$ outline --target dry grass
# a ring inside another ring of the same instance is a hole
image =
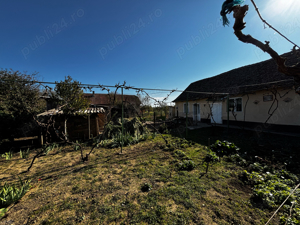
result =
[[[19,202],[10,209],[5,218],[0,220],[0,224],[154,224],[261,224],[269,218],[270,212],[254,208],[250,203],[250,188],[239,181],[238,175],[242,168],[227,162],[220,162],[210,166],[208,175],[200,176],[205,170],[202,160],[206,152],[203,145],[189,143],[182,149],[198,166],[191,172],[176,170],[176,164],[180,159],[167,149],[162,139],[158,137],[123,149],[124,154],[118,154],[121,149],[97,149],[86,164],[80,161],[80,153],[66,147],[63,152],[53,151],[49,155],[38,158],[29,173],[22,173],[29,165],[34,153],[31,153],[28,160],[21,159],[16,153],[11,161],[0,160],[0,173],[1,186],[5,181],[11,184],[18,182],[17,174],[23,179],[31,179],[33,187]],[[152,191],[143,193],[140,186],[146,182],[152,185]],[[169,138],[170,142],[179,143],[184,140]]]

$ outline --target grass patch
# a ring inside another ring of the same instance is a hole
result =
[[[190,140],[183,139],[166,135],[169,146],[165,144],[164,140],[158,135],[140,143],[123,148],[123,154],[119,154],[120,148],[99,148],[88,162],[82,163],[79,158],[79,153],[67,148],[62,152],[57,153],[52,151],[46,156],[38,158],[29,173],[19,174],[27,168],[33,155],[29,155],[28,160],[21,159],[19,152],[14,154],[12,160],[7,161],[4,157],[0,163],[0,179],[2,184],[6,182],[11,185],[17,182],[16,175],[20,175],[22,180],[31,179],[32,188],[6,215],[2,220],[7,221],[11,220],[15,224],[149,224],[264,224],[275,210],[265,207],[259,207],[253,204],[251,184],[252,180],[248,179],[248,183],[242,181],[240,176],[246,168],[241,164],[238,158],[230,157],[223,157],[221,161],[216,161],[205,175],[206,167],[204,160],[208,152],[207,147],[207,136],[201,136],[198,131],[194,133],[189,132]],[[226,139],[240,147],[240,152],[247,152],[247,157],[254,157],[258,150],[255,148],[251,150],[246,142],[242,146],[230,139]],[[193,161],[191,169],[178,169],[178,164]],[[218,139],[222,140],[223,130],[211,137],[211,143]],[[280,224],[280,215],[274,218],[273,224]],[[244,175],[250,177],[251,172]],[[274,164],[279,165],[278,159]],[[279,154],[275,148],[275,155]],[[270,154],[263,151],[264,155]]]

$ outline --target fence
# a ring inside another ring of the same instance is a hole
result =
[[[265,121],[261,120],[253,123],[254,128],[258,133],[270,128],[277,121],[279,125],[282,123],[279,118],[285,118],[290,111],[296,112],[300,105],[300,97],[291,95],[292,89],[288,90],[272,86],[273,87],[265,90],[273,95],[262,95],[263,99],[258,100],[255,94],[246,92],[233,96],[228,93],[202,92],[184,90],[186,91],[177,90],[142,88],[131,87],[124,82],[123,84],[109,85],[79,84],[80,88],[93,94],[89,94],[91,99],[101,94],[109,96],[110,102],[103,104],[99,102],[88,112],[81,112],[87,116],[85,126],[83,122],[73,122],[78,124],[71,130],[82,129],[89,133],[83,135],[83,137],[88,139],[96,136],[100,133],[99,126],[100,123],[96,116],[92,117],[93,113],[99,114],[99,107],[103,108],[107,111],[114,109],[117,116],[121,119],[122,129],[122,138],[124,134],[123,122],[125,117],[129,117],[133,113],[143,119],[152,120],[157,123],[159,119],[169,119],[180,118],[185,120],[185,132],[187,137],[188,131],[188,126],[195,125],[202,122],[210,124],[212,126],[220,124],[225,124],[228,132],[231,124],[244,128],[246,123],[250,124],[251,118],[264,112],[253,112],[259,104],[265,104],[259,108],[264,109],[266,118]],[[56,85],[56,82],[48,82],[30,81],[30,84],[37,84],[44,87],[45,93],[50,92],[54,89],[47,85]],[[166,103],[170,96],[176,93],[181,93],[177,99],[174,107],[171,102]],[[282,99],[284,103],[289,106],[289,112],[285,110],[284,105],[278,101]],[[140,104],[130,96],[139,96]],[[97,123],[94,134],[91,130],[95,123]],[[25,129],[29,126],[24,126],[21,133],[26,134]],[[37,138],[42,142],[48,141],[42,138]],[[53,116],[53,114],[49,109],[48,116]],[[63,112],[59,115],[58,109],[56,115],[62,116]],[[172,114],[168,108],[172,108]],[[29,81],[20,81],[24,83]],[[61,124],[60,128],[65,125]],[[106,123],[102,121],[102,125]]]

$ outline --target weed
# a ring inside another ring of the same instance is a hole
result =
[[[13,155],[12,151],[8,151],[10,152],[5,152],[5,154],[1,154],[3,155],[1,156],[7,160],[11,160],[13,156]]]
[[[24,150],[25,151],[20,150],[20,157],[23,159],[25,159],[29,157],[29,147],[26,151]]]
[[[20,199],[21,199],[30,188],[31,187],[30,182],[30,180],[23,183],[21,179],[19,177],[20,184],[20,188],[17,188],[15,185],[11,186],[5,183],[3,187],[0,190],[0,208],[4,208],[7,207]]]
[[[195,161],[189,160],[185,160],[183,161],[178,163],[177,166],[178,170],[190,171],[194,169],[196,166],[194,162]]]

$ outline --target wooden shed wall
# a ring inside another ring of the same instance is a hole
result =
[[[67,131],[68,135],[71,140],[84,139],[88,139],[89,137],[89,129],[88,118],[90,115],[90,131],[91,137],[94,137],[98,135],[103,129],[105,124],[106,118],[104,113],[100,113],[98,114],[91,114],[84,116],[74,116],[70,117],[67,121]],[[64,118],[65,117],[61,116],[56,119],[56,121],[59,125],[60,126],[62,131],[64,130]]]

